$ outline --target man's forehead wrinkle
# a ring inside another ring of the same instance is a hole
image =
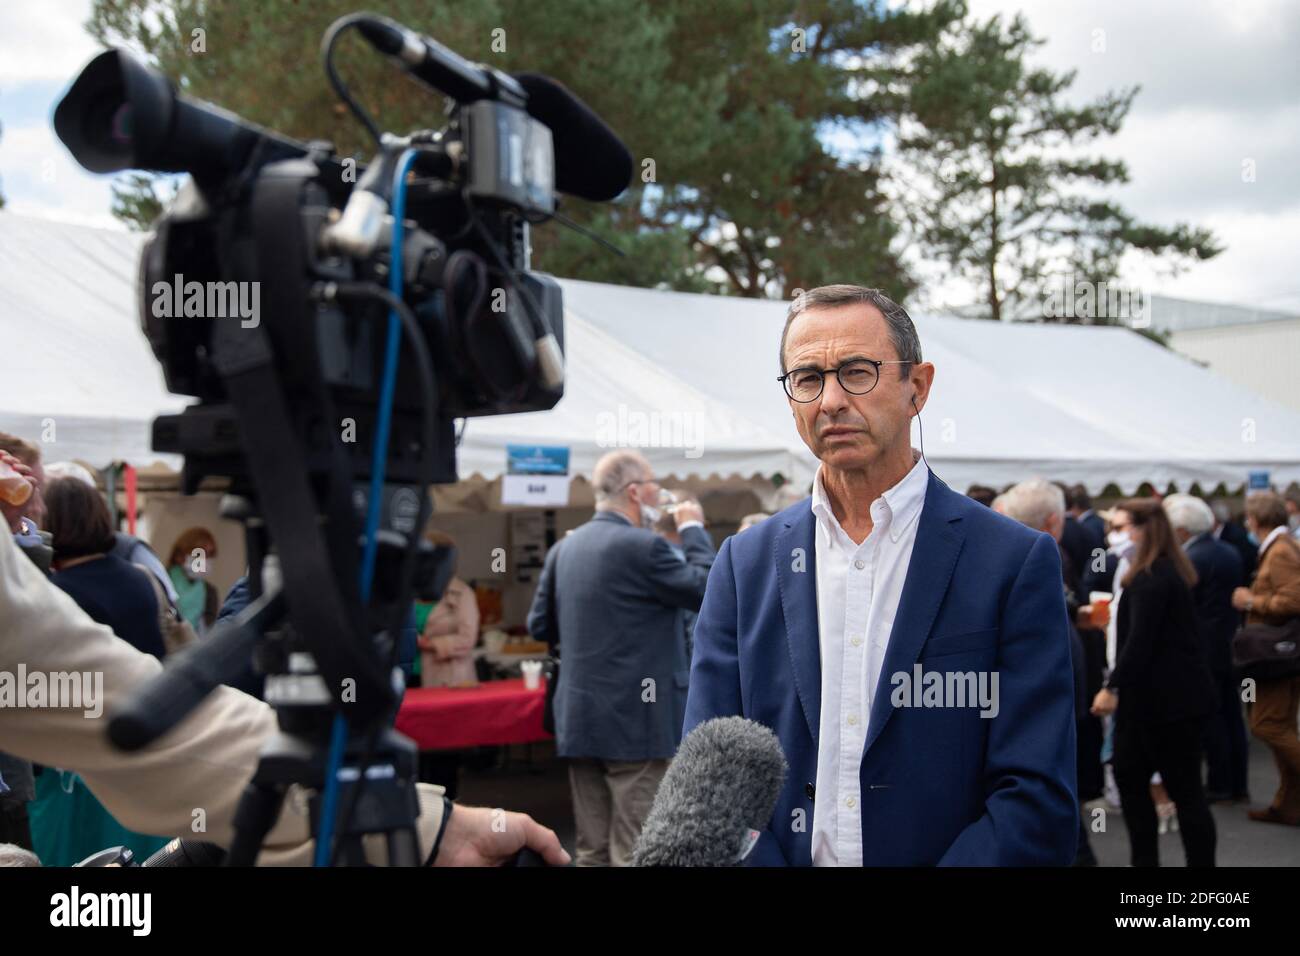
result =
[[[887,350],[892,355],[887,326],[879,312],[872,307],[862,304],[823,309],[812,309],[798,316],[790,329],[788,346],[791,368],[802,358],[826,356],[845,357],[856,354],[871,357],[882,357]],[[823,332],[811,333],[812,327],[822,327]]]
[[[864,334],[838,334],[825,338],[817,339],[804,343],[797,343],[791,351],[790,368],[810,362],[824,361],[837,362],[851,357],[877,358],[885,354],[887,346],[870,335]]]

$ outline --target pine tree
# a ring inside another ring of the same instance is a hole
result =
[[[916,75],[906,57],[964,14],[961,0],[941,0],[918,12],[851,0],[547,0],[392,0],[383,12],[434,37],[466,57],[504,70],[542,72],[557,78],[590,104],[628,144],[636,163],[633,183],[620,200],[606,205],[566,199],[561,212],[624,250],[621,258],[555,223],[534,231],[534,266],[568,276],[616,283],[756,296],[778,296],[833,281],[861,281],[903,297],[915,284],[896,254],[897,227],[881,195],[878,141],[906,106],[906,92]],[[333,19],[356,8],[354,0],[223,0],[96,0],[87,28],[101,42],[131,44],[179,82],[184,91],[293,137],[331,140],[343,154],[367,159],[372,149],[361,129],[335,100],[318,66],[320,36]],[[441,126],[446,105],[352,36],[340,43],[339,70],[384,128],[398,131]],[[138,224],[153,210],[139,180],[124,183],[114,212]],[[832,148],[836,131],[846,131],[851,150]]]
[[[995,320],[1029,313],[1048,317],[1042,304],[1053,281],[1086,281],[1098,288],[1116,279],[1124,252],[1137,249],[1164,259],[1172,271],[1221,252],[1210,231],[1181,224],[1166,228],[1140,223],[1116,203],[1098,196],[1099,190],[1129,181],[1124,162],[1078,155],[1069,148],[1118,132],[1138,92],[1137,87],[1107,94],[1081,107],[1066,105],[1063,97],[1075,79],[1074,71],[1059,74],[1027,64],[1027,56],[1041,44],[1021,14],[1006,24],[999,15],[981,23],[964,24],[918,54],[911,102],[914,120],[899,141],[907,159],[920,173],[905,201],[926,253],[980,285],[987,316]]]

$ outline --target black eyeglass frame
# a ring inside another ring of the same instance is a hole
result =
[[[810,366],[797,367],[776,378],[781,383],[786,394],[793,401],[806,404],[818,400],[823,393],[827,374],[834,372],[840,385],[847,393],[857,395],[869,394],[879,382],[881,377],[880,372],[881,367],[887,365],[911,365],[916,363],[905,360],[878,360],[862,357],[856,357],[848,360],[833,368],[820,369]],[[840,374],[844,368],[859,363],[866,363],[875,367],[876,376],[871,386],[861,393],[846,386]],[[812,398],[798,399],[791,392],[788,382],[790,376],[798,372],[811,372],[819,373],[821,384],[816,394]]]

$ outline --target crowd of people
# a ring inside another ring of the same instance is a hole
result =
[[[178,534],[166,565],[145,541],[117,529],[107,501],[89,471],[75,462],[43,462],[39,444],[0,432],[0,451],[10,463],[21,464],[34,481],[30,496],[22,505],[3,504],[4,517],[10,533],[46,572],[51,583],[66,594],[95,622],[106,626],[135,649],[160,660],[201,638],[216,617],[215,588],[206,578],[206,561],[216,557],[217,547],[211,531],[192,527]],[[107,846],[124,845],[143,857],[166,844],[168,837],[135,833],[118,823],[85,786],[76,772],[59,767],[35,767],[28,761],[0,753],[0,842],[35,852],[47,865],[72,864]]]
[[[1281,624],[1300,616],[1300,501],[1265,490],[1248,494],[1242,518],[1191,494],[1122,499],[1095,510],[1086,490],[1035,479],[999,491],[975,485],[969,497],[1057,542],[1073,672],[1078,799],[1077,865],[1096,865],[1090,837],[1099,808],[1122,811],[1134,866],[1159,865],[1158,834],[1177,829],[1190,866],[1215,864],[1217,836],[1211,803],[1248,803],[1248,732],[1271,748],[1280,783],[1269,804],[1248,811],[1251,821],[1300,826],[1300,674],[1252,677],[1233,656],[1233,641],[1244,623]],[[717,552],[698,500],[662,489],[648,460],[633,450],[607,454],[593,470],[596,515],[549,549],[528,618],[528,630],[562,659],[547,702],[560,756],[568,765],[579,865],[628,865],[661,779],[682,739],[697,617]],[[108,504],[89,472],[72,462],[46,466],[35,443],[0,433],[0,451],[31,475],[36,490],[25,504],[3,506],[10,532],[38,563],[45,548],[49,580],[91,617],[137,649],[160,660],[207,634],[215,622],[247,605],[247,586],[242,579],[222,602],[206,574],[218,544],[208,529],[189,528],[177,536],[164,562],[144,541],[117,530]],[[123,843],[146,855],[165,839],[126,830],[71,773],[0,754],[0,843],[37,850],[47,862],[69,863],[105,846]],[[409,628],[412,647],[402,655],[412,686],[474,684],[479,621],[474,591],[455,576],[440,603],[416,608]],[[771,516],[760,512],[744,517],[736,532],[743,535]],[[449,775],[454,797],[455,764],[431,770],[431,779]]]
[[[1214,865],[1217,833],[1209,805],[1249,803],[1246,712],[1251,733],[1271,749],[1281,782],[1269,805],[1247,811],[1251,821],[1300,826],[1300,674],[1257,676],[1233,656],[1233,640],[1244,623],[1284,624],[1300,614],[1300,499],[1261,490],[1247,494],[1243,521],[1233,520],[1223,502],[1210,503],[1190,494],[1121,499],[1104,512],[1095,511],[1086,490],[1033,479],[1002,492],[976,485],[969,496],[1058,540],[1075,666],[1079,798],[1083,805],[1076,866],[1097,863],[1089,841],[1090,811],[1109,806],[1123,811],[1133,866],[1158,866],[1158,834],[1178,830],[1189,865]]]

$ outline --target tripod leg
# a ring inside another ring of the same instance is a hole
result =
[[[269,784],[259,783],[255,780],[245,788],[237,808],[234,821],[235,836],[225,861],[224,866],[250,866],[254,865],[265,838],[277,820],[287,792],[285,787]]]
[[[406,828],[388,831],[386,835],[389,867],[398,866],[412,867],[419,866],[423,861],[418,858],[418,842],[414,831]]]

